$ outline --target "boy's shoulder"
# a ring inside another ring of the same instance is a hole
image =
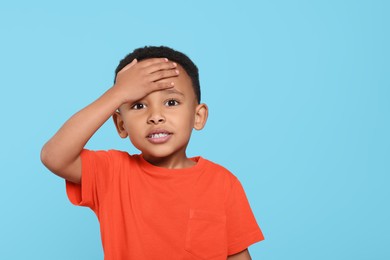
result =
[[[81,153],[81,157],[82,161],[96,161],[105,162],[109,164],[120,164],[125,162],[136,163],[134,159],[134,156],[129,154],[128,152],[114,149],[104,150],[96,150],[84,149]]]
[[[82,152],[82,154],[86,155],[102,157],[113,158],[130,158],[133,156],[128,153],[128,152],[120,150],[113,149],[103,150],[96,150],[86,149],[84,148]]]
[[[206,169],[210,172],[209,173],[219,177],[226,178],[233,182],[238,181],[237,177],[227,168],[224,166],[209,159],[202,157],[200,157],[202,161],[203,159],[207,165]]]

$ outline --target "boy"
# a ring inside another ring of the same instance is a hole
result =
[[[263,239],[262,233],[256,222],[241,185],[235,176],[222,167],[201,157],[187,158],[186,149],[193,129],[200,130],[204,127],[208,114],[208,107],[200,101],[200,91],[198,69],[186,55],[166,47],[146,47],[137,49],[125,57],[117,67],[114,85],[98,99],[71,117],[44,146],[41,153],[41,160],[48,169],[66,180],[67,195],[73,204],[90,207],[95,213],[99,220],[105,259],[174,259],[251,259],[247,247],[252,244]],[[91,151],[84,148],[87,142],[103,123],[112,116],[119,135],[123,138],[129,137],[133,145],[142,152],[138,155],[130,155],[125,152],[115,150],[103,151]]]

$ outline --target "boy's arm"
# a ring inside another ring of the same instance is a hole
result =
[[[177,76],[176,64],[171,62],[164,58],[147,59],[141,62],[134,60],[124,68],[117,74],[116,83],[98,99],[71,117],[43,147],[41,153],[41,159],[44,165],[54,173],[74,183],[80,183],[81,179],[81,162],[80,155],[85,145],[93,135],[116,110],[119,106],[125,103],[132,103],[141,99],[152,92],[173,87],[173,82],[158,80]]]
[[[248,249],[246,249],[236,254],[228,256],[227,260],[250,260],[252,259],[249,253]]]

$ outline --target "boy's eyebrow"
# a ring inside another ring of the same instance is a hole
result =
[[[168,94],[178,94],[182,96],[184,96],[184,94],[176,89],[172,88],[174,89],[168,89],[162,90]]]

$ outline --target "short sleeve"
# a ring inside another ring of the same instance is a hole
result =
[[[66,187],[67,195],[72,204],[80,206],[90,207],[96,214],[100,203],[102,201],[107,190],[110,184],[110,180],[113,178],[110,169],[112,164],[111,159],[110,151],[92,151],[84,149],[81,154],[82,171],[81,184],[77,184],[67,181],[66,182]]]
[[[227,208],[226,218],[228,245],[228,255],[235,254],[244,250],[251,245],[264,239],[262,232],[257,223],[243,188],[241,184],[238,179],[235,179],[232,185],[231,192],[229,196]]]

